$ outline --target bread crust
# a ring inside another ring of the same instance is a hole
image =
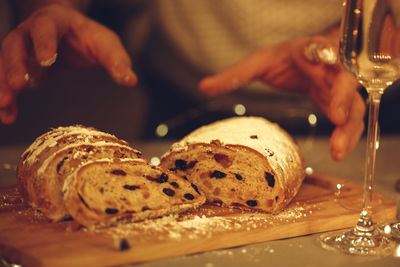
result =
[[[292,137],[276,124],[270,122],[264,118],[254,117],[235,117],[210,124],[194,131],[180,141],[172,145],[171,150],[162,156],[160,166],[174,171],[178,174],[186,177],[191,181],[199,186],[201,190],[205,192],[208,202],[226,206],[276,213],[285,208],[297,193],[305,176],[305,165],[300,149]],[[182,167],[184,161],[186,166]]]

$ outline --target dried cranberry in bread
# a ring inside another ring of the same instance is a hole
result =
[[[165,171],[156,166],[150,165],[138,160],[125,161],[115,160],[99,160],[82,165],[72,174],[68,177],[64,185],[64,199],[67,210],[76,221],[89,228],[108,225],[121,220],[135,221],[157,217],[198,207],[205,202],[205,196],[200,193],[195,185],[169,171]]]
[[[282,129],[278,125],[260,117],[235,117],[216,122],[202,127],[194,131],[180,141],[173,144],[169,152],[162,156],[160,167],[172,170],[197,185],[205,194],[208,202],[215,203],[219,205],[249,209],[254,209],[267,212],[277,212],[284,208],[295,196],[305,176],[305,168],[303,159],[299,148],[291,137]]]
[[[136,158],[140,157],[140,152],[129,147],[125,141],[119,139],[113,135],[102,132],[95,129],[78,125],[66,127],[59,127],[48,132],[38,137],[26,150],[22,155],[19,161],[17,169],[17,176],[18,188],[26,200],[31,206],[44,212],[46,216],[54,220],[59,220],[66,216],[65,210],[60,204],[60,198],[61,190],[65,177],[78,165],[91,158],[114,157],[121,157]],[[106,152],[108,146],[111,150]]]

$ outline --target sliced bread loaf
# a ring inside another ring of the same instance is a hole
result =
[[[252,209],[275,213],[283,209],[294,197],[297,193],[305,176],[305,170],[304,161],[299,148],[291,136],[276,124],[259,117],[235,117],[213,123],[202,127],[191,133],[180,141],[172,145],[171,149],[162,157],[160,166],[164,168],[169,169],[195,183],[205,194],[208,202],[220,205],[245,209]]]

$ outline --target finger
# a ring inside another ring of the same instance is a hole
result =
[[[8,82],[5,76],[5,72],[2,53],[0,51],[0,121],[4,124],[9,124],[13,123],[16,119],[17,115],[17,107],[16,102],[15,95],[12,90],[8,84]]]
[[[344,124],[336,127],[330,139],[331,149],[331,155],[333,159],[338,160],[343,160],[354,148],[358,142],[363,132],[364,128],[364,117],[366,108],[363,100],[360,94],[356,93],[353,99],[352,107],[349,114],[347,122]]]
[[[357,91],[357,82],[353,75],[350,72],[343,70],[339,72],[336,78],[333,83],[331,93],[331,98],[329,110],[329,117],[332,122],[336,125],[341,125],[345,123],[352,107],[353,101]]]
[[[310,77],[316,86],[310,87],[308,92],[311,98],[331,120],[336,125],[341,125],[346,122],[356,92],[357,84],[356,79],[348,72],[344,70],[337,60],[335,48],[325,37],[316,36],[304,42],[304,51],[301,49],[294,54],[296,61],[301,70]]]
[[[11,103],[13,98],[13,94],[12,91],[2,84],[0,86],[0,108],[4,108],[8,107]]]
[[[103,26],[95,22],[91,22],[92,27],[96,27],[98,31],[103,34],[94,34],[91,43],[90,41],[91,49],[93,54],[102,66],[104,67],[114,80],[116,82],[122,85],[127,86],[134,86],[137,82],[137,77],[132,69],[132,65],[130,57],[126,50],[123,46],[118,36],[110,30]]]
[[[261,50],[252,54],[248,57],[234,65],[226,69],[220,73],[206,78],[200,81],[198,86],[200,91],[208,95],[215,95],[224,93],[232,91],[244,85],[260,76],[266,71],[268,59],[268,54],[267,50]]]
[[[14,96],[12,99],[10,104],[6,107],[1,107],[0,110],[0,120],[2,123],[7,125],[12,123],[15,122],[15,121],[17,117],[17,105],[15,95]]]
[[[0,51],[0,108],[4,108],[10,105],[12,98],[12,91],[9,85],[5,75],[5,69],[4,69],[2,53]]]
[[[51,66],[56,60],[57,56],[58,32],[57,27],[53,19],[47,16],[38,16],[33,19],[30,25],[29,29],[37,61],[40,66],[47,67]]]
[[[5,70],[7,81],[11,88],[15,90],[19,90],[25,87],[29,79],[29,75],[28,73],[26,64],[27,60],[27,35],[26,30],[21,27],[19,27],[6,36],[2,43],[2,50]]]
[[[5,85],[2,82],[0,85],[0,108],[4,108],[10,105],[13,96],[11,90]]]

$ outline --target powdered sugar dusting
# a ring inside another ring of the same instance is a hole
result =
[[[273,169],[283,181],[284,185],[289,178],[287,174],[292,172],[287,170],[297,170],[293,173],[304,173],[305,166],[302,166],[303,162],[299,147],[295,143],[288,133],[286,132],[275,123],[273,123],[261,117],[235,117],[215,122],[204,126],[192,132],[180,141],[173,144],[170,151],[163,156],[167,156],[169,153],[188,149],[188,145],[198,143],[210,143],[214,140],[218,140],[224,145],[242,145],[255,150],[265,156]]]
[[[81,142],[76,142],[64,147],[60,150],[58,150],[55,152],[44,161],[38,170],[37,173],[39,175],[43,174],[43,173],[52,161],[58,154],[68,150],[72,148],[77,148],[83,145],[90,145],[96,147],[107,147],[105,146],[123,148],[134,151],[134,152],[138,152],[139,151],[135,150],[128,146],[115,143],[105,142],[107,141],[90,142],[90,140],[85,139],[85,141]],[[95,153],[92,151],[86,152],[88,151],[83,151],[77,150],[79,151],[75,151],[75,153],[71,156],[75,159],[80,157],[83,155],[87,155]]]
[[[167,216],[157,219],[147,220],[134,223],[121,224],[115,227],[100,229],[95,231],[105,232],[117,238],[128,238],[139,242],[139,240],[148,239],[162,241],[178,241],[200,239],[209,239],[227,232],[249,232],[258,229],[264,229],[268,232],[269,228],[286,224],[295,223],[302,220],[309,215],[312,211],[304,207],[297,205],[293,205],[278,214],[270,214],[254,212],[247,212],[234,209],[226,209],[224,214],[220,214],[219,208],[215,209],[211,208],[200,208],[200,212],[177,215],[177,214]]]
[[[69,126],[67,127],[59,127],[38,137],[32,144],[24,153],[24,154],[31,150],[31,152],[26,159],[26,163],[28,166],[33,164],[37,160],[37,156],[45,149],[54,147],[58,144],[58,140],[67,136],[76,135],[78,139],[83,139],[83,141],[87,143],[89,138],[95,136],[107,136],[117,138],[110,134],[106,133],[90,128],[79,126]]]

